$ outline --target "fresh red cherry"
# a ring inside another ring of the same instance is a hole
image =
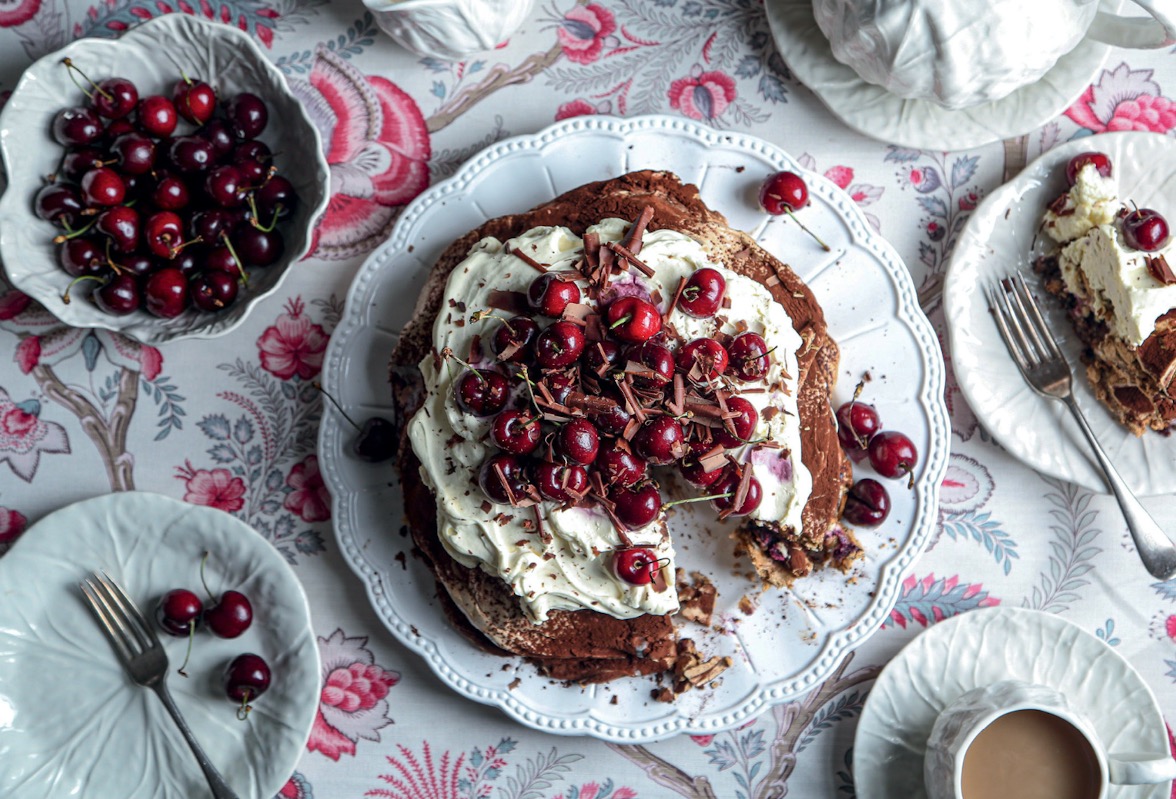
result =
[[[745,332],[735,337],[731,344],[728,352],[730,360],[730,373],[741,380],[746,381],[752,381],[764,378],[770,368],[769,351],[765,341],[761,335],[751,332]]]
[[[133,132],[142,132],[127,117],[110,121],[106,126],[99,141],[111,142],[123,135]]]
[[[203,266],[206,271],[215,271],[227,273],[235,279],[240,278],[244,273],[244,266],[230,248],[223,243],[209,248],[204,254]]]
[[[714,494],[728,496],[719,496],[711,500],[712,506],[721,513],[727,513],[727,516],[745,516],[751,514],[762,504],[763,492],[761,484],[754,476],[749,479],[747,493],[742,503],[735,509],[735,496],[741,482],[741,477],[733,468],[729,467],[723,471],[723,476],[708,489]]]
[[[504,451],[516,455],[527,455],[535,451],[541,441],[541,432],[539,419],[529,413],[514,409],[508,409],[500,412],[495,418],[491,428],[490,439],[495,446]]]
[[[464,412],[477,416],[490,416],[496,414],[503,409],[509,396],[509,384],[505,376],[495,371],[483,369],[466,369],[456,381],[455,392],[458,405]]]
[[[139,277],[144,276],[155,271],[160,267],[160,260],[147,253],[136,252],[121,256],[117,264],[111,263],[112,268],[117,268],[126,273]],[[169,262],[169,266],[178,266],[177,262]]]
[[[884,486],[869,477],[855,483],[848,493],[842,515],[843,519],[851,524],[861,527],[876,527],[886,519],[890,511],[890,498]]]
[[[225,209],[219,208],[209,208],[193,213],[188,220],[187,231],[190,238],[199,238],[205,242],[221,242],[221,232],[228,233],[232,232],[233,224],[231,213]]]
[[[906,435],[895,431],[882,431],[874,435],[869,441],[868,452],[870,463],[879,474],[887,478],[896,479],[910,474],[913,484],[913,470],[918,461],[917,449]]]
[[[107,265],[103,246],[96,240],[87,237],[71,238],[64,242],[59,252],[59,262],[66,273],[73,277],[78,277],[84,275],[97,275],[105,269]]]
[[[500,504],[514,504],[523,500],[527,497],[528,482],[524,465],[518,457],[508,454],[499,454],[491,457],[484,461],[479,471],[479,485],[488,498]]]
[[[241,707],[238,712],[238,717],[244,720],[251,708],[250,703],[265,693],[271,682],[271,671],[265,660],[258,655],[251,653],[246,653],[236,657],[227,665],[223,675],[222,682],[225,693],[230,700],[241,703]]]
[[[260,165],[264,170],[273,163],[272,151],[264,142],[256,140],[249,140],[241,143],[233,148],[230,157],[230,162],[238,166],[251,163]]]
[[[209,270],[195,273],[189,279],[189,292],[193,305],[202,311],[215,312],[229,307],[235,302],[239,292],[239,283],[237,277],[224,271]]]
[[[139,243],[140,225],[140,220],[138,212],[129,206],[122,205],[106,209],[97,216],[94,227],[95,232],[107,237],[116,251],[124,253],[129,253],[135,250]]]
[[[620,357],[621,349],[614,341],[598,341],[587,344],[581,359],[584,369],[598,377],[602,377],[617,364]]]
[[[810,202],[806,182],[797,174],[790,171],[782,171],[770,175],[761,186],[759,197],[760,204],[769,214],[778,215],[798,211]]]
[[[640,547],[616,550],[613,554],[612,559],[613,570],[622,581],[635,585],[648,585],[653,581],[660,566],[655,553],[651,549]]]
[[[172,166],[182,173],[189,174],[205,172],[216,162],[212,146],[208,140],[198,136],[191,135],[177,137],[171,141],[168,147],[168,159]]]
[[[218,600],[205,610],[203,618],[206,627],[217,637],[229,639],[238,637],[250,627],[253,619],[253,610],[249,600],[243,593],[233,590],[229,590],[222,593]]]
[[[1169,242],[1169,228],[1165,218],[1153,209],[1144,208],[1132,211],[1125,216],[1122,221],[1122,230],[1125,243],[1134,249],[1146,252],[1154,252],[1163,248]]]
[[[556,435],[556,442],[559,449],[568,459],[581,464],[590,464],[595,460],[599,447],[599,436],[596,426],[587,419],[580,418],[572,420],[563,426]]]
[[[138,281],[134,275],[125,272],[120,274],[112,274],[91,296],[97,307],[104,312],[116,316],[122,316],[127,315],[139,309],[142,303],[142,296]]]
[[[81,181],[81,196],[84,202],[90,205],[107,207],[121,204],[126,196],[126,185],[122,177],[112,169],[104,166],[91,170],[84,175]]]
[[[172,267],[157,270],[148,276],[143,291],[145,308],[149,313],[162,318],[173,318],[179,315],[188,307],[189,299],[187,278],[179,269]]]
[[[859,462],[867,456],[867,450],[870,440],[881,428],[880,416],[874,406],[856,400],[852,400],[841,405],[836,412],[838,427],[838,437],[843,449],[852,460]]]
[[[561,316],[569,304],[580,302],[581,294],[579,287],[573,282],[560,279],[557,274],[548,272],[539,276],[530,283],[527,294],[529,305],[538,313],[551,317],[557,318]]]
[[[164,594],[156,609],[156,619],[160,627],[167,633],[174,636],[188,636],[192,630],[199,627],[203,611],[203,604],[195,593],[186,589],[174,589]]]
[[[121,119],[128,116],[135,108],[139,101],[139,93],[134,83],[128,79],[120,77],[110,77],[97,82],[95,86],[96,91],[90,95],[91,104],[100,116],[110,119]]]
[[[613,511],[617,518],[626,528],[635,530],[647,526],[657,517],[662,507],[662,498],[656,485],[651,482],[646,482],[634,488],[617,488],[610,492],[609,497],[614,503]]]
[[[648,463],[628,449],[622,447],[618,441],[612,440],[603,444],[599,449],[595,464],[596,468],[601,474],[606,485],[614,485],[622,487],[630,487],[645,479],[648,474]]]
[[[289,180],[280,175],[274,175],[267,180],[265,184],[256,190],[254,196],[259,220],[268,225],[273,220],[282,220],[291,216],[295,211],[298,205],[299,199],[297,192]]]
[[[77,146],[90,144],[99,138],[103,132],[103,125],[97,113],[89,108],[67,108],[58,111],[53,120],[51,127],[53,137],[60,144],[64,146]]]
[[[279,261],[284,253],[284,240],[281,233],[276,229],[266,230],[250,225],[244,225],[235,230],[231,237],[233,248],[240,258],[249,266],[264,267],[269,266]]]
[[[507,362],[519,363],[527,361],[531,357],[532,351],[531,347],[539,332],[538,324],[531,318],[524,316],[516,316],[505,322],[501,323],[491,339],[491,348],[494,353]],[[504,356],[508,351],[510,355]]]
[[[268,117],[268,111],[264,102],[257,96],[251,93],[243,92],[230,99],[226,105],[225,112],[226,117],[234,134],[238,139],[245,140],[254,139],[261,134],[267,125]]]
[[[575,323],[568,321],[557,321],[538,334],[535,343],[535,359],[539,366],[550,369],[563,368],[575,362],[583,352],[586,341],[583,329]]]
[[[695,271],[688,280],[678,301],[677,307],[687,314],[697,318],[706,318],[713,317],[721,306],[726,287],[726,281],[720,272],[707,266]]]
[[[612,336],[622,341],[633,343],[643,343],[661,331],[662,320],[657,308],[647,301],[632,295],[615,299],[606,309],[606,324]]]
[[[240,171],[233,165],[223,165],[212,168],[205,177],[204,182],[205,195],[216,205],[227,208],[237,207],[245,203],[245,190]]]
[[[589,487],[587,472],[583,466],[572,464],[560,464],[549,462],[542,462],[535,469],[536,484],[540,494],[546,499],[557,502],[572,502],[585,495]]]
[[[646,369],[632,372],[634,383],[642,387],[655,389],[660,388],[672,381],[674,372],[675,362],[674,357],[668,348],[652,341],[648,341],[628,348],[624,354],[627,360],[638,363]]]
[[[731,411],[736,412],[740,415],[729,420],[734,428],[734,435],[725,427],[714,429],[714,437],[716,442],[728,448],[736,448],[742,446],[750,441],[754,433],[759,418],[757,410],[746,398],[735,396],[726,400],[727,407]]]
[[[170,259],[174,256],[177,249],[184,243],[183,227],[183,221],[176,213],[169,211],[158,211],[147,218],[143,226],[143,236],[148,249],[159,258]]]
[[[225,119],[215,118],[208,122],[195,134],[208,141],[212,149],[215,160],[219,162],[230,156],[236,145],[236,141]]]
[[[716,482],[723,474],[723,464],[708,471],[704,466],[700,458],[715,446],[715,442],[704,442],[696,440],[689,443],[687,454],[678,464],[678,471],[688,483],[697,487],[705,488]]]
[[[86,146],[68,150],[61,163],[60,173],[67,179],[77,183],[87,171],[104,165],[106,159],[104,153],[95,147]],[[46,184],[50,186],[63,184]]]
[[[377,463],[388,460],[396,454],[399,440],[398,433],[395,425],[387,419],[380,417],[369,417],[359,428],[351,444],[351,448],[357,457],[366,462]]]
[[[1108,156],[1104,153],[1091,151],[1081,153],[1072,157],[1066,165],[1066,178],[1069,186],[1074,186],[1077,180],[1078,173],[1088,164],[1093,165],[1101,177],[1108,178],[1112,176],[1112,164]]]
[[[623,404],[623,400],[613,396],[614,402],[605,409],[592,412],[591,416],[599,431],[607,435],[619,436],[623,433],[632,417]]]
[[[203,81],[184,77],[176,83],[173,89],[172,100],[178,114],[188,121],[201,126],[210,119],[216,107],[216,97],[215,92],[209,84]]]
[[[162,210],[173,211],[178,211],[187,207],[191,199],[187,183],[179,177],[168,174],[162,174],[157,180],[152,190],[151,201]]]
[[[81,194],[75,186],[62,183],[49,183],[39,189],[34,200],[34,211],[37,217],[65,227],[71,226],[85,208]]]
[[[151,95],[140,100],[138,107],[138,122],[141,128],[149,134],[158,138],[167,138],[173,133],[178,122],[178,116],[174,105],[171,100],[161,95]]]
[[[697,366],[703,380],[714,380],[727,371],[729,360],[728,352],[719,342],[709,338],[699,338],[691,341],[678,349],[676,360],[678,369],[689,375]]]
[[[665,465],[680,459],[686,452],[682,426],[677,420],[669,416],[660,416],[644,424],[634,437],[632,444],[637,453],[651,463],[658,465]]]
[[[156,159],[156,146],[154,141],[149,137],[137,132],[130,132],[117,137],[110,146],[110,152],[122,173],[128,175],[140,175],[151,171]]]

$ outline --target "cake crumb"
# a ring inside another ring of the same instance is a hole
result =
[[[611,705],[617,705],[619,699],[618,695],[614,694],[610,697],[609,704]]]
[[[739,609],[744,615],[749,616],[753,615],[757,608],[756,604],[751,598],[746,595],[743,595],[738,602]]]
[[[680,615],[686,619],[706,626],[710,625],[717,597],[717,589],[706,575],[696,571],[687,575],[684,569],[678,569],[676,579],[679,595]]]
[[[508,690],[514,690],[518,688],[521,684],[521,678],[516,677],[512,682],[508,684]]]

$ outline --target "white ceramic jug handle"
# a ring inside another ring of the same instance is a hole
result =
[[[1176,44],[1176,3],[1171,0],[1132,0],[1153,18],[1139,17],[1124,17],[1102,11],[1098,12],[1088,31],[1087,38],[1115,46],[1138,49],[1156,49]]]
[[[1162,783],[1176,778],[1176,761],[1169,757],[1141,754],[1109,754],[1107,758],[1109,782],[1118,785],[1137,785]]]

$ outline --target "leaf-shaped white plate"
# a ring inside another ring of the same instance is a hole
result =
[[[150,617],[162,593],[183,586],[203,595],[198,572],[203,553],[210,552],[206,575],[212,591],[238,589],[251,599],[255,623],[238,639],[224,640],[198,632],[186,678],[175,673],[185,655],[186,639],[161,635],[173,670],[167,682],[178,706],[214,764],[243,799],[270,799],[284,786],[304,749],[317,710],[321,681],[318,653],[303,587],[281,555],[251,528],[227,513],[148,493],[126,491],[83,501],[50,514],[30,528],[0,560],[0,795],[8,799],[49,799],[68,795],[125,799],[198,799],[212,795],[194,758],[156,695],[131,682],[83,599],[77,584],[92,570],[105,570]],[[247,721],[238,721],[234,704],[224,696],[220,683],[225,664],[241,652],[257,652],[272,667],[271,688],[255,702]]]
[[[324,416],[319,439],[320,464],[333,497],[333,523],[344,556],[362,580],[380,617],[399,640],[420,654],[445,682],[467,698],[498,706],[524,724],[555,733],[591,735],[620,742],[650,741],[682,732],[707,733],[730,728],[812,688],[884,621],[898,595],[902,573],[924,547],[936,521],[938,488],[946,467],[950,433],[943,397],[944,369],[935,333],[918,306],[911,277],[891,247],[872,230],[851,198],[824,177],[804,170],[783,150],[751,135],[711,130],[681,119],[584,117],[559,123],[539,133],[503,141],[478,154],[452,178],[429,189],[406,209],[388,241],[370,256],[351,285],[344,316],[332,336],[324,366],[324,384],[353,418],[393,414],[386,373],[389,354],[435,259],[451,241],[493,217],[526,210],[580,185],[644,168],[666,169],[699,186],[703,200],[792,266],[816,292],[843,353],[838,401],[847,400],[865,370],[873,374],[868,396],[880,408],[888,427],[905,431],[923,454],[914,491],[892,482],[893,513],[882,529],[861,532],[867,559],[851,578],[836,571],[821,572],[786,591],[763,593],[739,576],[724,531],[701,513],[677,512],[670,521],[681,566],[708,574],[721,591],[716,619],[727,627],[725,635],[693,626],[684,630],[708,652],[729,655],[736,661],[717,689],[684,693],[672,705],[652,701],[650,680],[630,679],[582,689],[553,683],[528,666],[504,670],[502,660],[474,648],[444,620],[432,576],[409,552],[412,546],[401,530],[403,499],[391,467],[366,465],[349,452],[354,431],[333,409]],[[833,247],[827,254],[787,218],[765,216],[755,200],[764,176],[784,168],[804,174],[813,204],[802,211],[804,221]],[[754,597],[760,607],[749,617],[737,609],[742,595]]]
[[[1014,679],[1051,687],[1061,692],[1076,710],[1088,717],[1109,752],[1166,755],[1169,747],[1164,719],[1151,690],[1127,660],[1109,645],[1066,620],[1045,612],[1009,607],[974,610],[936,624],[909,643],[881,672],[871,691],[857,727],[854,748],[854,778],[858,799],[924,799],[923,753],[937,714],[966,691],[1003,680]],[[1169,799],[1171,782],[1159,785],[1110,787],[1107,799]]]
[[[1176,492],[1176,439],[1151,433],[1138,438],[1122,427],[1094,397],[1079,360],[1082,347],[1059,301],[1046,293],[1032,267],[1033,259],[1051,249],[1053,244],[1038,232],[1044,208],[1066,188],[1064,166],[1076,153],[1097,150],[1110,156],[1121,199],[1158,210],[1170,219],[1176,217],[1176,148],[1170,138],[1152,133],[1122,132],[1081,138],[1055,147],[1027,166],[1020,174],[985,197],[969,219],[954,250],[944,286],[944,306],[954,373],[962,391],[981,424],[1013,455],[1040,472],[1101,492],[1108,491],[1083,435],[1062,403],[1036,395],[1023,380],[1001,339],[983,296],[984,286],[1019,269],[1036,295],[1048,322],[1074,370],[1075,396],[1100,442],[1131,489],[1142,496]]]

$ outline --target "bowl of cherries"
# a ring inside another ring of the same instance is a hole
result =
[[[290,267],[311,249],[314,226],[329,198],[329,175],[318,132],[283,77],[247,35],[229,26],[178,13],[157,17],[114,40],[83,38],[29,66],[0,115],[0,153],[10,182],[0,201],[0,255],[10,282],[68,325],[116,330],[146,344],[223,334],[241,323],[254,305],[277,289]]]

